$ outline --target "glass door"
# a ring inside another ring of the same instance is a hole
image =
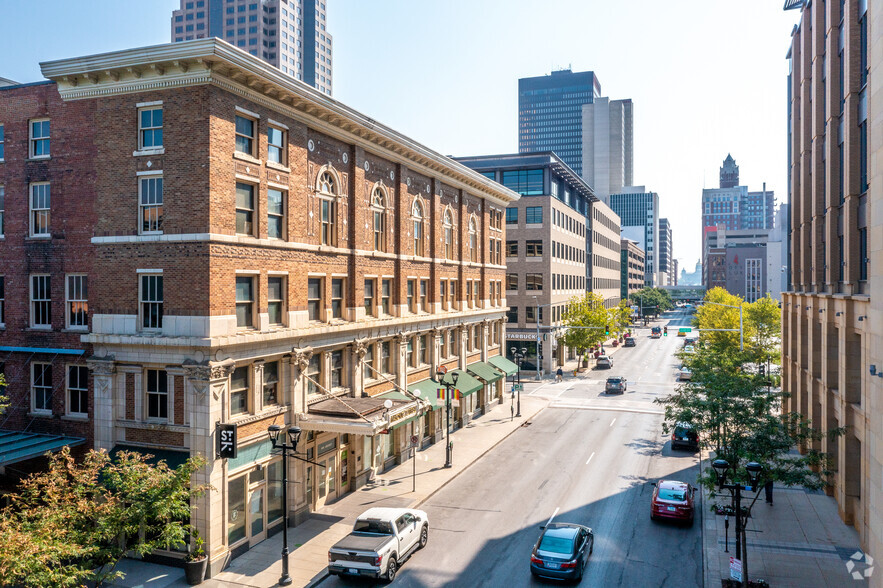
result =
[[[316,509],[321,508],[327,503],[333,501],[337,496],[336,476],[337,476],[336,460],[335,456],[331,456],[318,462],[322,466],[318,468],[317,477],[317,486]]]
[[[249,545],[253,546],[266,538],[266,526],[267,514],[266,510],[267,502],[266,489],[266,469],[262,467],[249,473],[248,516]]]

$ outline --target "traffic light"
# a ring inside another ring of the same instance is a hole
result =
[[[610,330],[609,325],[607,326],[605,326],[605,335],[609,335],[610,334]]]
[[[667,336],[667,327],[666,325],[663,329],[663,335],[666,336]]]

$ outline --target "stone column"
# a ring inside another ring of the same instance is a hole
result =
[[[186,375],[184,393],[190,397],[190,446],[192,455],[202,455],[206,460],[206,466],[195,473],[192,480],[193,485],[208,484],[215,488],[194,502],[191,518],[205,541],[205,548],[209,558],[209,577],[218,574],[227,562],[226,528],[227,512],[226,461],[216,458],[216,423],[222,422],[229,417],[229,379],[235,367],[233,360],[220,363],[187,363],[183,365]]]
[[[351,358],[352,370],[351,368],[352,396],[357,397],[366,396],[365,387],[364,371],[362,363],[367,352],[367,339],[355,339],[351,346],[352,353]]]
[[[481,329],[481,362],[487,362],[488,358],[488,351],[490,336],[490,329],[493,328],[493,323],[486,319],[481,324],[479,328]]]
[[[307,382],[302,376],[306,373],[314,351],[310,348],[293,348],[292,351],[291,397],[289,401],[291,404],[292,417],[306,412]],[[292,418],[288,421],[294,423],[296,419]]]
[[[263,400],[264,360],[259,359],[254,361],[251,366],[252,390],[252,396],[249,410],[255,413],[259,412],[263,406]]]
[[[410,333],[401,332],[397,335],[396,339],[398,347],[398,362],[395,380],[396,384],[402,388],[407,388],[407,371],[409,367],[407,359],[407,347],[410,337]]]
[[[291,359],[291,393],[289,423],[297,425],[299,416],[307,412],[307,382],[303,376],[308,368],[313,352],[312,348],[293,348]],[[304,484],[295,484],[291,487],[293,491],[289,493],[289,512],[293,514],[289,524],[299,525],[309,516],[310,506],[306,501],[306,497]],[[298,460],[291,459],[288,468],[288,480],[296,480],[305,482],[305,464]],[[306,439],[304,433],[301,440]]]
[[[87,360],[87,364],[93,376],[94,449],[110,451],[113,447],[115,442],[114,434],[115,412],[114,394],[115,390],[113,384],[115,369],[114,356],[106,356],[102,358],[92,357]],[[121,400],[125,403],[125,393]]]

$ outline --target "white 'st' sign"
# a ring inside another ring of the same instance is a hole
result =
[[[237,425],[233,424],[220,424],[219,422],[217,431],[218,435],[218,458],[222,459],[227,458],[237,458]]]

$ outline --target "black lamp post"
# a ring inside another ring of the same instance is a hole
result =
[[[282,427],[274,424],[268,427],[268,434],[271,440],[273,448],[282,450],[282,491],[284,528],[283,530],[282,571],[278,584],[282,586],[290,585],[293,581],[289,574],[288,519],[287,481],[288,451],[295,453],[301,433],[300,427],[292,426],[287,429],[290,444],[285,444],[284,438],[280,443],[279,439]]]
[[[445,376],[448,370],[442,365],[436,373],[439,383],[446,387],[446,392],[445,400],[446,412],[446,461],[443,467],[448,468],[452,467],[452,448],[450,440],[450,422],[451,400],[452,392],[456,387],[459,375],[456,371],[451,373],[450,381],[446,381]]]
[[[527,351],[526,347],[519,350],[513,347],[510,350],[518,365],[517,378],[518,385],[517,390],[517,406],[516,417],[521,417],[520,404],[520,394],[521,388],[520,373],[524,357],[525,357]]]
[[[748,576],[747,557],[743,558],[742,544],[744,537],[744,525],[741,508],[741,490],[758,492],[757,482],[763,466],[756,462],[749,462],[745,467],[749,477],[750,486],[745,486],[738,484],[726,484],[727,473],[731,466],[725,459],[717,459],[711,464],[717,479],[719,489],[727,489],[732,493],[736,520],[735,521],[736,527],[735,532],[736,540],[736,559],[742,561],[743,567],[742,585],[748,587]],[[747,544],[744,549],[747,551]]]

